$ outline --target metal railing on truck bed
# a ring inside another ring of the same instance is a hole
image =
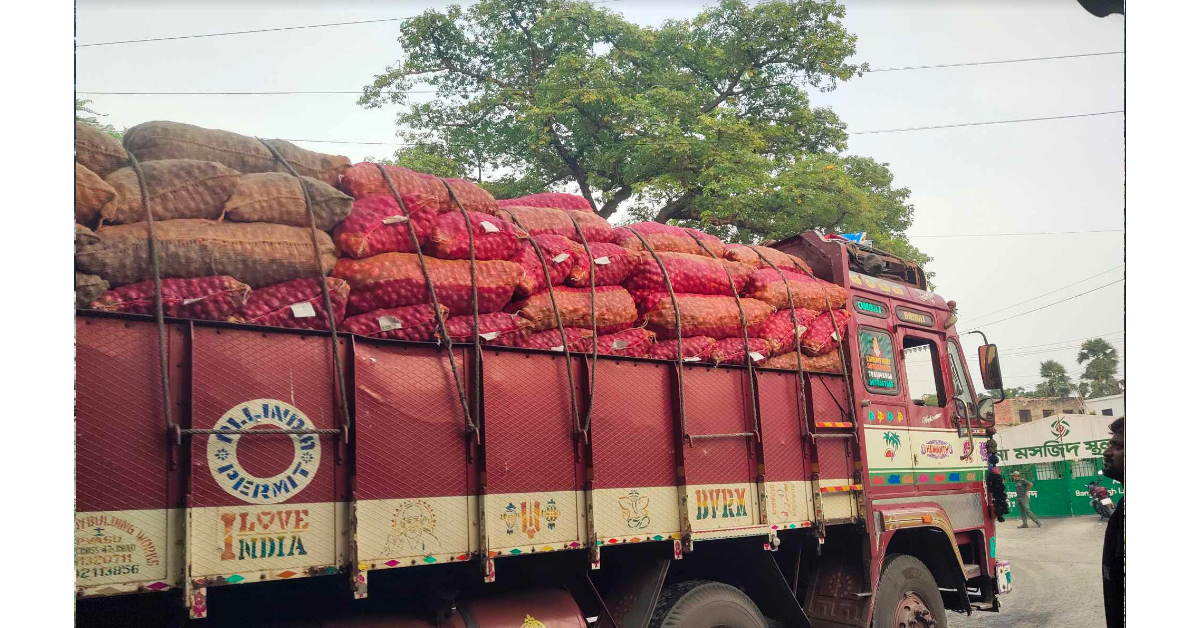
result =
[[[205,615],[207,587],[341,573],[354,579],[363,595],[370,570],[478,560],[484,579],[494,578],[494,558],[585,548],[595,569],[605,546],[671,542],[677,559],[700,539],[762,536],[766,550],[777,544],[776,532],[860,517],[858,453],[850,438],[817,438],[815,425],[855,423],[842,376],[599,356],[592,376],[590,355],[506,348],[405,342],[342,336],[339,350],[349,389],[350,431],[343,437],[329,333],[173,319],[166,320],[170,399],[180,434],[164,429],[156,327],[152,318],[84,312],[76,316],[77,360],[76,548],[79,596],[181,588],[194,617]],[[448,353],[454,355],[478,432],[470,430],[449,367]],[[567,359],[577,397],[593,409],[589,430],[583,431],[567,390]]]

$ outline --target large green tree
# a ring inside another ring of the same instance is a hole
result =
[[[1048,397],[1065,398],[1073,395],[1075,389],[1065,367],[1058,361],[1052,359],[1041,362],[1039,368],[1039,374],[1043,379],[1037,386],[1035,390],[1035,396],[1042,397]]]
[[[1117,394],[1123,391],[1123,381],[1116,378],[1119,365],[1119,357],[1115,348],[1107,341],[1102,338],[1092,338],[1083,343],[1077,357],[1077,363],[1082,364],[1087,363],[1080,380],[1086,380],[1088,387],[1088,394],[1092,397],[1098,397]]]
[[[502,191],[521,192],[564,188],[573,184],[605,218],[625,208],[636,218],[687,223],[731,240],[754,241],[784,237],[806,229],[867,232],[880,247],[921,262],[929,261],[903,235],[913,219],[908,189],[896,186],[887,165],[864,157],[846,156],[846,127],[830,109],[811,106],[807,90],[830,90],[866,68],[846,62],[855,52],[856,38],[843,27],[845,8],[833,0],[768,0],[751,5],[741,0],[724,0],[685,20],[669,20],[657,27],[642,27],[601,6],[569,0],[483,0],[467,9],[452,5],[443,12],[431,10],[401,24],[401,59],[367,85],[359,102],[367,108],[398,104],[400,136],[454,158],[471,177],[486,181],[502,174]],[[415,98],[415,92],[435,91],[432,98]]]

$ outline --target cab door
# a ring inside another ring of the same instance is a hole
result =
[[[959,458],[964,454],[963,445],[953,425],[953,406],[951,400],[944,336],[932,330],[919,330],[898,324],[896,328],[899,346],[900,373],[904,383],[903,401],[907,406],[909,421],[908,435],[915,483],[919,491],[944,490],[965,481],[965,463]]]

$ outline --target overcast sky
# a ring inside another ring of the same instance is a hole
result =
[[[1079,339],[1102,335],[1124,353],[1124,284],[1100,287],[1123,278],[1123,118],[1120,114],[1073,119],[851,136],[848,151],[889,163],[898,185],[910,187],[915,213],[912,240],[932,257],[938,293],[959,303],[962,331],[981,323],[991,342],[999,343],[1007,386],[1036,384],[1039,360],[1060,359],[1074,377],[1083,369],[1074,362]],[[76,84],[79,91],[231,91],[358,90],[400,54],[395,21],[328,28],[78,48]],[[814,104],[831,106],[854,132],[1123,110],[1123,54],[1010,64],[876,73],[852,80],[829,94],[813,94]],[[867,61],[875,69],[1117,51],[1124,50],[1124,17],[1094,18],[1074,0],[1044,0],[1009,3],[961,0],[894,2],[848,1],[846,27],[859,38],[855,62]],[[354,95],[212,96],[82,95],[118,129],[149,120],[172,120],[260,136],[302,140],[394,141],[394,108],[363,110]],[[159,3],[78,0],[77,39],[78,44],[410,16],[450,2],[225,2]],[[704,2],[613,2],[602,5],[644,25],[695,15]],[[306,148],[344,154],[355,160],[389,155],[387,146],[298,143]],[[925,236],[1099,230],[1116,232],[1030,236],[937,238]],[[1095,292],[1007,321],[998,321],[1096,288]],[[965,339],[968,350],[979,342]]]

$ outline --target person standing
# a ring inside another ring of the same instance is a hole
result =
[[[1104,542],[1102,560],[1103,594],[1106,619],[1108,628],[1124,627],[1125,574],[1124,496],[1123,494],[1107,526]],[[1104,462],[1103,474],[1114,481],[1124,484],[1124,416],[1114,421],[1109,427],[1111,434],[1110,442],[1103,454]]]
[[[1032,482],[1022,478],[1019,472],[1014,471],[1011,476],[1016,488],[1018,506],[1023,524],[1017,528],[1028,528],[1028,520],[1032,519],[1036,525],[1040,528],[1040,522],[1030,509],[1029,504],[1029,491],[1033,486]]]

